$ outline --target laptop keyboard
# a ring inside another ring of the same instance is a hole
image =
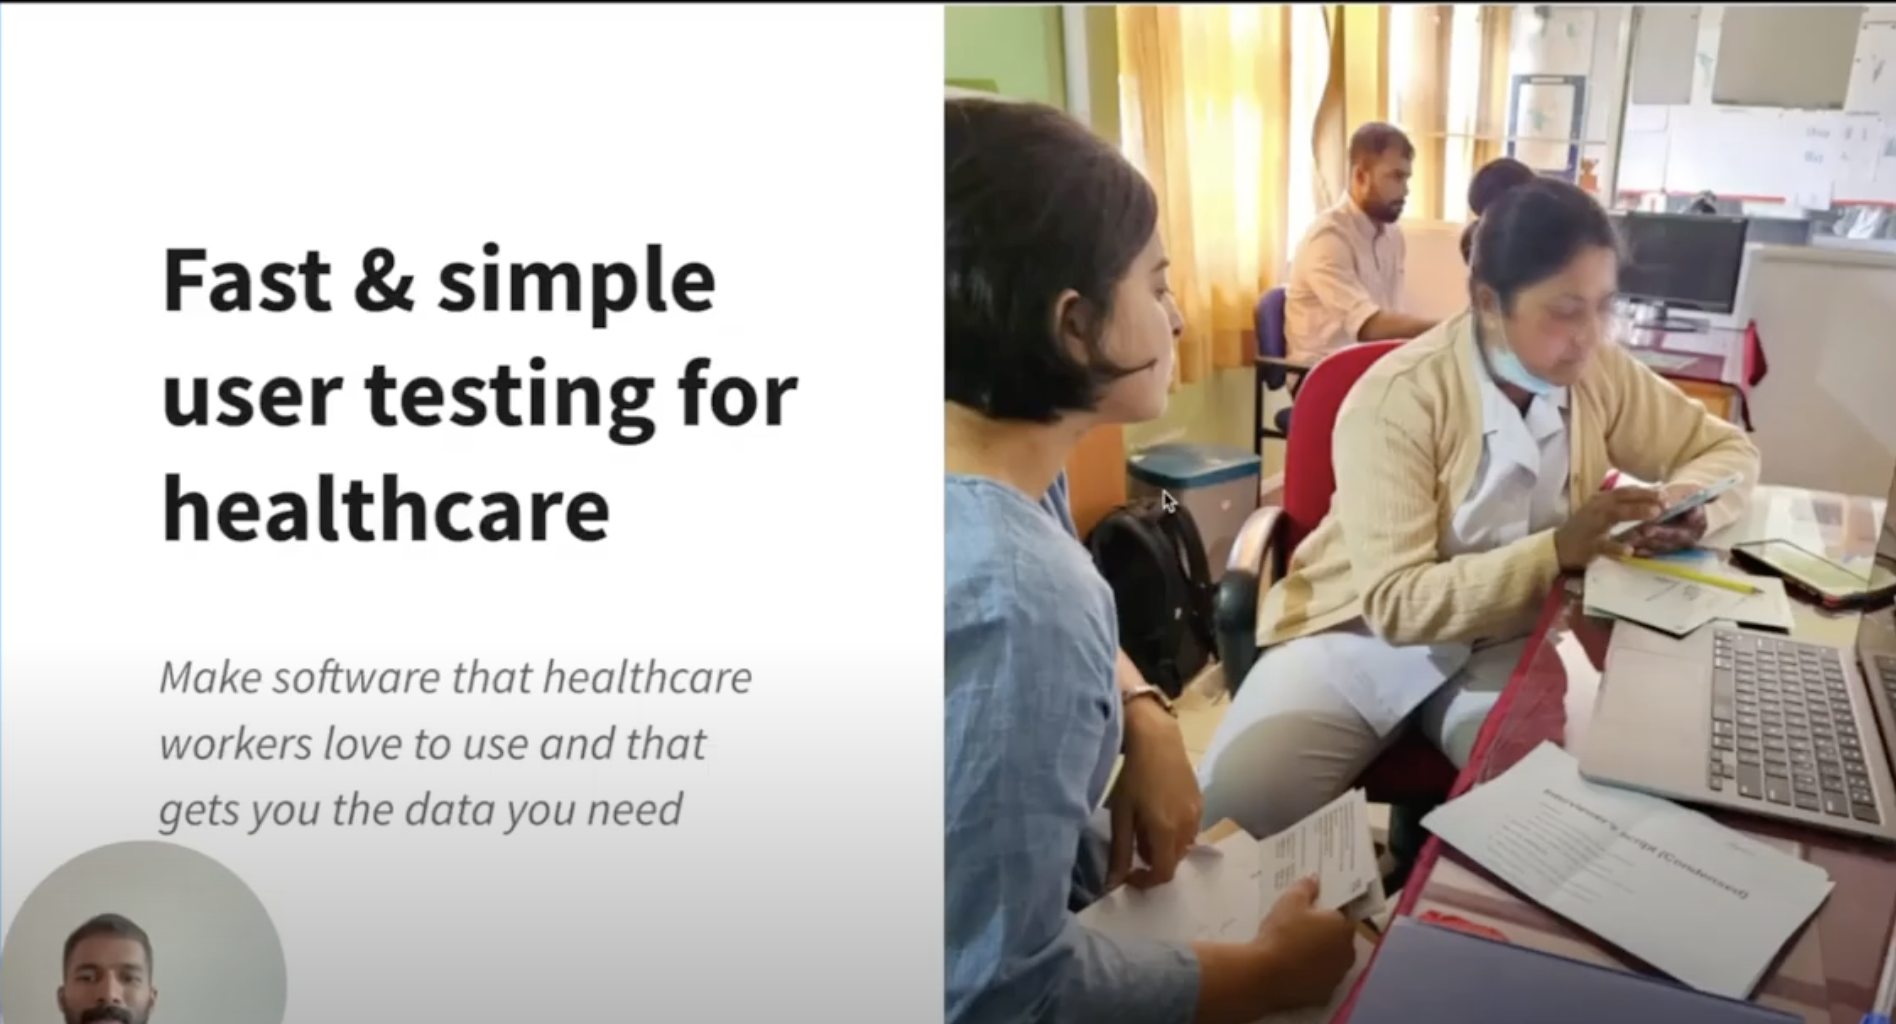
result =
[[[1714,674],[1709,785],[1716,792],[1735,791],[1739,797],[1872,824],[1881,823],[1839,652],[1836,648],[1726,630],[1714,631]],[[1896,663],[1881,673],[1886,685],[1896,686]]]

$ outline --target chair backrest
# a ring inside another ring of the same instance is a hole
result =
[[[1378,360],[1401,344],[1401,340],[1351,345],[1322,358],[1306,376],[1297,397],[1294,429],[1287,442],[1284,475],[1284,507],[1287,529],[1281,549],[1288,554],[1327,516],[1336,485],[1331,452],[1332,437],[1341,404],[1357,380]]]
[[[1255,328],[1259,356],[1283,359],[1288,349],[1285,334],[1285,289],[1280,286],[1266,291],[1260,298],[1254,310]],[[1286,382],[1286,372],[1280,367],[1267,366],[1260,368],[1266,387],[1272,390],[1282,389]]]

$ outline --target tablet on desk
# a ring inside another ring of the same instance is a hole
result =
[[[1854,571],[1787,541],[1774,539],[1732,545],[1732,556],[1749,567],[1783,578],[1787,584],[1828,607],[1837,608],[1879,603],[1896,596],[1896,572],[1880,558],[1863,571]]]

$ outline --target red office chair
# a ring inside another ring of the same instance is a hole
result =
[[[1402,342],[1392,341],[1354,345],[1327,356],[1315,365],[1304,380],[1294,408],[1295,431],[1287,438],[1283,507],[1254,511],[1235,541],[1216,595],[1218,642],[1227,688],[1234,694],[1257,659],[1256,620],[1260,581],[1274,581],[1283,575],[1291,552],[1327,515],[1336,486],[1330,443],[1343,397],[1368,368]],[[1447,797],[1457,775],[1452,763],[1422,736],[1411,731],[1369,766],[1358,780],[1371,801],[1392,804],[1391,849],[1400,864],[1396,874],[1401,877],[1421,844],[1420,817]]]

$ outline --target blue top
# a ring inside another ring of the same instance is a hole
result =
[[[1075,535],[1063,476],[1039,504],[996,480],[951,474],[946,477],[946,793],[946,1024],[1175,1024],[1191,1021],[1198,997],[1199,964],[1189,947],[1105,936],[1079,924],[1069,908],[1070,890],[1091,816],[1101,803],[1120,744],[1122,724],[1116,677],[1118,643],[1113,595]]]

